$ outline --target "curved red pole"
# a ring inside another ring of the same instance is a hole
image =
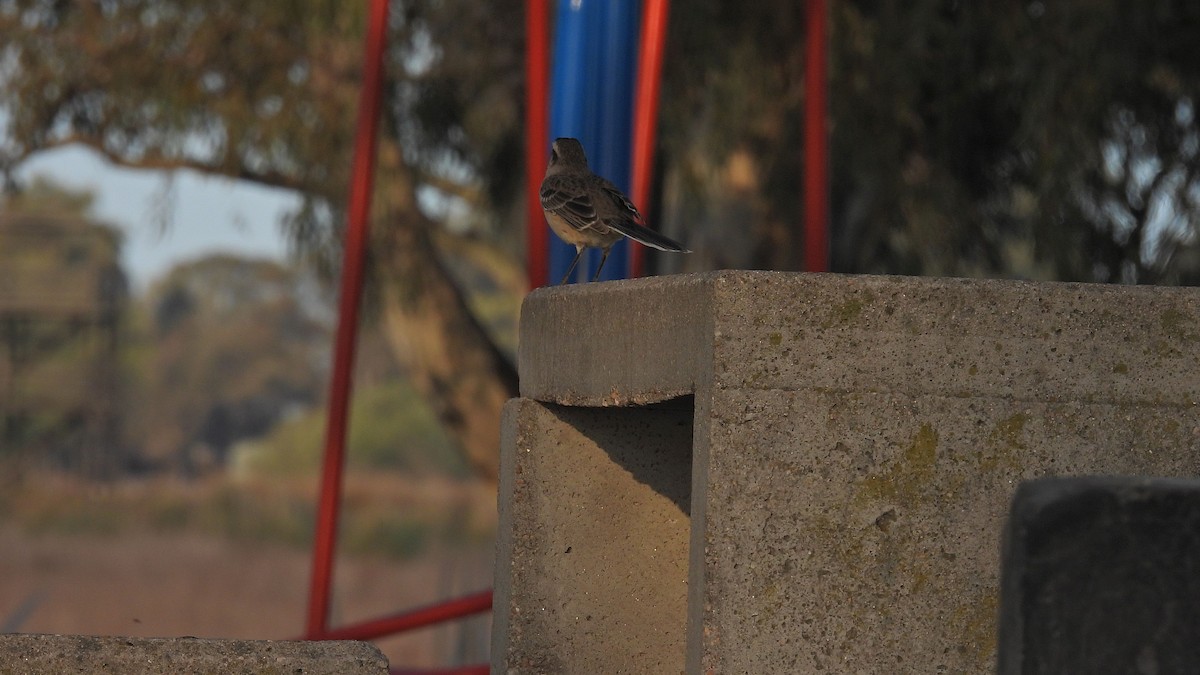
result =
[[[644,213],[648,210],[656,144],[656,137],[661,81],[661,73],[669,6],[669,0],[645,0],[642,19],[634,114],[633,158],[631,195],[634,203]],[[644,248],[640,246],[630,246],[630,278],[642,276]]]
[[[403,613],[324,631],[308,636],[308,639],[331,640],[369,640],[429,626],[459,618],[486,612],[492,608],[493,594],[490,589],[478,593],[412,610]]]
[[[822,272],[829,270],[828,203],[829,190],[828,175],[826,40],[826,0],[807,0],[806,11],[807,36],[806,51],[804,132],[804,270],[811,272]]]
[[[549,49],[547,0],[526,0],[526,171],[527,250],[526,261],[529,288],[544,286],[548,280],[549,256],[548,226],[545,222],[538,192],[546,167],[548,148],[548,75]]]
[[[436,670],[410,670],[402,668],[393,668],[388,671],[389,675],[486,675],[493,670],[486,664],[478,665],[461,665],[457,668],[440,668]]]
[[[348,410],[367,237],[367,220],[372,190],[383,71],[382,67],[389,5],[388,0],[371,0],[366,40],[362,84],[359,102],[340,290],[338,324],[335,340],[320,494],[314,543],[313,564],[306,627],[307,634],[316,635],[324,632],[327,626],[345,451]]]

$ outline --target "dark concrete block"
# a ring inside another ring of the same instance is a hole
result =
[[[1024,483],[1017,490],[1005,536],[1002,577],[999,671],[1002,675],[1053,673],[1200,673],[1200,481],[1156,478],[1081,477],[1043,479]]]

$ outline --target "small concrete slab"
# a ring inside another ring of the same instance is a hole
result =
[[[324,641],[320,642],[229,640],[186,638],[136,638],[69,635],[11,634],[0,636],[0,675],[52,675],[110,673],[125,675],[161,675],[182,673],[236,675],[385,675],[388,671],[388,661],[377,648],[369,643],[348,641]]]

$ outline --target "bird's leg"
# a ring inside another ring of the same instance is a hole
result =
[[[610,252],[611,248],[604,248],[601,260],[593,277],[591,280],[593,282],[597,281],[598,278],[603,267]]]
[[[570,277],[580,259],[581,255],[585,248],[583,245],[576,245],[577,253],[566,273],[558,285],[564,285]]]

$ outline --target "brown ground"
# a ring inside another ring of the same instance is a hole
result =
[[[291,638],[303,630],[310,571],[309,553],[279,545],[239,543],[208,535],[135,532],[112,535],[80,534],[29,534],[18,527],[0,522],[0,626],[28,633],[65,633],[138,636],[180,636],[244,638]],[[333,625],[380,616],[486,588],[490,585],[490,550],[480,545],[474,552],[432,552],[414,560],[338,559]],[[477,618],[454,625],[426,630],[377,642],[394,666],[417,667],[487,661],[487,618]]]

